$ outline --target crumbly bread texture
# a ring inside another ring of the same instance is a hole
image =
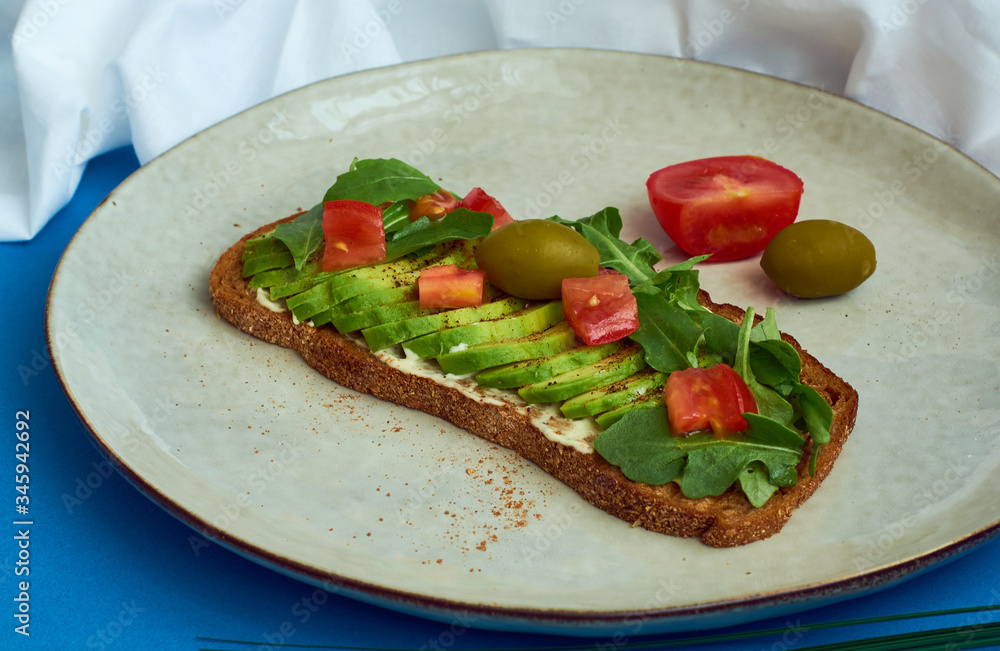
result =
[[[245,241],[272,231],[277,221],[245,236],[222,255],[210,275],[210,294],[218,316],[259,339],[297,351],[311,367],[343,386],[434,415],[492,442],[513,450],[567,485],[593,505],[629,523],[672,536],[697,537],[712,547],[733,547],[764,539],[780,531],[797,507],[810,497],[830,472],[855,423],[858,405],[857,391],[804,350],[790,335],[781,335],[799,351],[803,361],[801,381],[814,387],[832,406],[834,415],[831,442],[821,448],[815,475],[808,474],[808,453],[803,457],[796,486],[780,489],[761,508],[754,508],[740,491],[732,488],[720,496],[691,499],[682,495],[676,483],[654,486],[627,479],[618,468],[606,462],[597,453],[588,454],[549,440],[522,412],[477,402],[458,390],[421,377],[404,373],[381,362],[367,349],[329,327],[317,328],[294,324],[290,312],[274,312],[260,305],[242,275],[242,254]],[[737,306],[713,303],[703,290],[698,300],[711,310],[741,324],[745,312]]]

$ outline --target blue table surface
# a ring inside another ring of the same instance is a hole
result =
[[[403,649],[532,647],[577,644],[596,647],[621,646],[624,640],[577,639],[528,634],[456,629],[449,625],[397,613],[317,589],[272,571],[216,545],[193,548],[188,538],[193,531],[144,496],[105,463],[67,400],[49,362],[44,331],[47,288],[60,256],[75,232],[104,197],[139,166],[133,150],[124,147],[90,162],[75,196],[31,242],[0,244],[0,277],[6,278],[7,307],[3,314],[3,366],[0,381],[7,452],[4,506],[8,533],[0,547],[2,590],[0,649],[278,649],[285,645],[332,645]],[[1000,541],[994,540],[898,585],[820,609],[711,633],[779,629],[778,636],[696,646],[700,649],[801,649],[846,639],[938,627],[955,627],[954,639],[976,639],[985,624],[1000,618],[996,611],[955,614],[932,619],[867,625],[844,630],[800,630],[806,624],[903,613],[1000,604]],[[16,424],[19,411],[30,412],[30,499],[28,515],[16,514]],[[630,643],[675,637],[629,639]],[[18,629],[27,610],[27,628]],[[14,524],[28,518],[30,526]]]

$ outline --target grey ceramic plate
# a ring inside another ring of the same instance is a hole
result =
[[[100,447],[141,491],[196,529],[265,566],[366,601],[446,621],[462,615],[464,625],[577,634],[650,633],[730,624],[801,610],[890,585],[983,542],[998,532],[1000,449],[997,402],[1000,325],[997,207],[1000,181],[963,156],[919,131],[856,104],[797,85],[722,67],[652,56],[594,51],[530,50],[481,53],[387,68],[332,79],[277,98],[205,131],[144,166],[111,194],[73,238],[52,283],[47,326],[53,361],[67,393]],[[651,171],[682,160],[734,153],[761,153],[797,172],[806,182],[800,218],[835,218],[866,231],[878,250],[879,271],[858,290],[833,300],[799,301],[779,295],[764,278],[755,259],[704,267],[703,284],[717,300],[777,309],[779,324],[859,390],[862,402],[856,428],[831,476],[777,537],[740,548],[721,550],[636,529],[587,505],[536,468],[445,423],[344,390],[314,373],[293,353],[257,341],[216,318],[205,291],[209,271],[221,252],[248,230],[313,204],[353,157],[399,157],[458,192],[484,186],[517,217],[584,217],[610,204],[622,209],[626,239],[644,235],[672,261],[681,259],[647,209],[644,182]]]

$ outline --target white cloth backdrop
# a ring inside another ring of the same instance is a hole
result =
[[[270,97],[323,78],[359,70],[468,51],[502,48],[565,46],[637,51],[693,58],[761,72],[841,94],[906,121],[950,143],[992,171],[1000,175],[1000,0],[0,0],[0,30],[10,37],[0,47],[0,240],[30,240],[71,197],[89,158],[131,142],[142,164],[197,132]]]

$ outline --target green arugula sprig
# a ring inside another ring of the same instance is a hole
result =
[[[430,247],[439,243],[454,240],[470,240],[483,237],[491,232],[494,219],[490,213],[473,211],[465,208],[457,208],[434,222],[427,217],[422,217],[394,233],[393,238],[387,238],[386,261],[390,261]]]
[[[394,159],[355,159],[348,170],[337,177],[336,182],[326,191],[323,201],[346,200],[361,201],[375,205],[415,198],[438,191],[441,187],[426,175],[404,162]]]
[[[774,411],[771,417],[808,432],[812,440],[812,456],[810,462],[810,473],[815,473],[817,457],[820,447],[830,441],[833,413],[831,406],[813,387],[804,384],[800,381],[801,357],[792,345],[783,340],[777,326],[773,308],[768,308],[762,321],[751,329],[748,342],[738,355],[746,360],[745,378],[752,377],[753,384],[759,389],[754,394],[760,410],[763,394],[768,394],[764,401]],[[774,394],[784,399],[791,407],[790,415],[785,406],[780,406]],[[753,310],[749,309],[747,320],[752,320]]]
[[[323,204],[319,203],[292,221],[279,224],[272,235],[283,242],[292,254],[295,268],[302,269],[310,257],[324,240],[324,233],[322,228],[323,218]]]
[[[756,326],[754,309],[747,309],[742,327],[702,307],[697,300],[699,289],[697,264],[709,256],[696,257],[658,272],[653,266],[661,260],[659,253],[642,237],[627,245],[620,237],[622,222],[617,209],[607,208],[578,222],[551,218],[580,232],[601,253],[601,265],[627,275],[637,302],[639,327],[630,337],[642,346],[648,365],[664,373],[727,362],[746,380],[758,406],[758,414],[745,414],[749,427],[744,433],[721,440],[706,433],[677,438],[670,435],[665,407],[632,411],[599,435],[594,442],[596,451],[634,480],[656,485],[678,480],[685,495],[694,498],[720,494],[737,482],[754,506],[761,506],[779,487],[794,485],[805,439],[797,430],[809,431],[813,452],[809,471],[814,473],[819,446],[829,441],[833,410],[815,390],[799,382],[801,359],[796,349],[780,337],[772,308]]]
[[[670,436],[666,409],[654,408],[632,411],[599,435],[594,442],[594,447],[607,461],[618,466],[629,479],[655,485],[677,480],[684,495],[691,498],[720,495],[738,481],[754,506],[762,506],[779,486],[793,486],[797,478],[796,467],[800,460],[805,439],[795,431],[781,426],[770,419],[753,414],[746,415],[750,427],[744,432],[721,440],[709,433],[699,433],[683,437]]]
[[[594,442],[595,450],[611,463],[618,466],[629,479],[656,485],[678,480],[683,495],[692,498],[720,495],[737,482],[754,507],[762,506],[780,486],[793,486],[797,480],[796,468],[801,459],[805,439],[796,431],[773,417],[775,412],[783,412],[783,408],[759,404],[759,414],[744,414],[749,426],[744,432],[722,439],[702,432],[682,437],[670,436],[666,409],[662,407],[631,412],[597,436]],[[737,371],[748,371],[739,360],[748,359],[754,311],[749,310],[739,334]],[[750,378],[748,384],[756,397],[772,390]],[[779,397],[782,402],[791,412],[791,405]]]

